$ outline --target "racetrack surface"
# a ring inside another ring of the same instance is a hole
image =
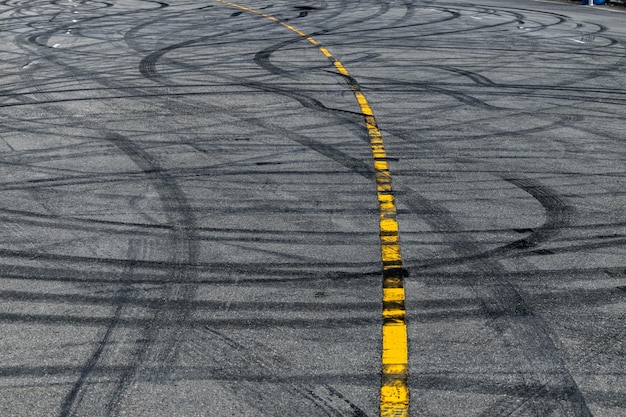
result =
[[[622,10],[545,1],[249,1],[53,1],[8,0],[0,3],[0,230],[0,417],[247,416],[602,417],[626,416],[626,149],[626,15]],[[390,380],[384,373],[390,348],[408,349],[408,377]],[[380,396],[388,382],[411,393],[408,405],[386,410]],[[406,324],[407,338],[382,339],[388,322]],[[391,269],[395,286],[386,288]]]

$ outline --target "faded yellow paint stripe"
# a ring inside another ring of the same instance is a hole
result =
[[[279,24],[302,37],[317,48],[324,56],[328,58],[340,74],[344,76],[349,87],[353,93],[363,115],[370,142],[374,162],[375,176],[379,202],[381,258],[383,270],[383,308],[382,343],[380,405],[380,417],[408,417],[409,403],[408,372],[408,341],[404,300],[403,272],[399,236],[399,230],[389,168],[381,132],[377,125],[372,108],[358,84],[339,60],[330,51],[309,35],[275,17],[250,8],[223,0],[216,1],[241,10],[261,16]]]
[[[391,366],[398,367],[398,369],[406,369],[403,367],[408,361],[408,352],[407,347],[403,344],[395,344],[383,347],[382,356],[382,362],[383,366]],[[388,339],[395,340],[401,340],[406,337],[406,327],[400,323],[390,323],[383,327],[383,333]]]

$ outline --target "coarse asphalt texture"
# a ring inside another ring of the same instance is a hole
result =
[[[572,2],[501,0],[304,0],[178,1],[6,0],[0,3],[0,228],[0,416],[7,417],[381,416],[381,374],[387,349],[381,342],[383,311],[384,244],[391,236],[383,226],[384,207],[397,219],[404,292],[401,308],[408,346],[408,388],[411,401],[386,415],[421,417],[626,417],[626,14],[621,7],[587,7]],[[386,155],[377,159],[372,131],[381,133]]]

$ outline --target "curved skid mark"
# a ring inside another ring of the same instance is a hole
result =
[[[286,382],[286,389],[299,397],[306,398],[319,409],[329,416],[362,417],[369,417],[360,408],[348,400],[339,392],[325,383],[314,385],[310,383],[304,383],[297,381],[290,381],[287,377]],[[223,349],[228,349],[229,354],[237,356],[241,367],[246,369],[246,372],[252,375],[259,374],[265,379],[272,379],[272,375],[281,374],[280,370],[286,364],[275,362],[268,354],[262,357],[255,353],[255,349],[251,349],[231,338],[226,333],[215,328],[207,327],[200,330],[211,335],[211,344],[223,345]],[[201,350],[197,350],[201,356],[207,356]],[[214,357],[208,362],[215,362]]]
[[[203,41],[212,38],[210,37],[203,37],[196,39],[189,40],[176,44],[167,46],[152,53],[142,59],[139,65],[139,70],[142,75],[147,78],[153,80],[164,79],[158,72],[156,68],[157,62],[168,52],[186,47]]]
[[[392,80],[388,78],[382,79],[375,77],[369,77],[368,80],[377,81],[387,86],[394,86],[401,87],[404,91],[408,88],[423,92],[427,92],[444,95],[452,98],[461,103],[471,106],[492,110],[503,110],[505,108],[492,105],[482,100],[476,98],[468,94],[459,91],[458,86],[454,86],[450,88],[446,88],[430,83],[396,80]],[[476,74],[461,70],[453,69],[445,67],[446,71],[458,73],[469,78],[471,77],[478,85],[485,86],[484,82],[491,82]],[[375,91],[381,87],[370,87],[371,90]]]
[[[277,44],[268,47],[256,53],[254,59],[255,63],[272,74],[283,75],[283,76],[292,77],[289,71],[281,69],[271,62],[271,55],[284,47],[294,44],[306,39],[303,33],[298,33],[298,31],[293,31],[299,35],[299,36],[293,39],[286,40]],[[389,4],[385,3],[379,3],[380,8],[377,12],[369,16],[355,20],[327,29],[314,32],[306,36],[312,38],[333,32],[339,29],[353,25],[353,24],[366,22],[374,19],[382,15],[387,12],[389,8]]]
[[[310,36],[277,18],[249,8],[222,0],[215,0],[221,3],[271,20],[297,34],[316,47],[333,65],[344,78],[354,95],[363,115],[370,142],[373,158],[379,206],[381,258],[383,273],[383,315],[382,338],[382,369],[380,395],[380,415],[384,417],[388,416],[401,417],[408,416],[409,404],[408,373],[408,354],[406,316],[404,303],[405,299],[403,281],[404,272],[401,255],[396,210],[388,162],[381,134],[372,110],[359,85],[337,58],[316,40]]]
[[[220,77],[226,79],[237,82],[239,85],[273,93],[292,98],[300,103],[304,107],[330,113],[340,113],[348,115],[362,116],[363,114],[342,109],[328,107],[317,99],[307,96],[296,91],[278,87],[260,82],[251,81],[224,74],[219,74]],[[219,34],[195,39],[168,46],[146,56],[141,62],[139,66],[140,72],[147,78],[165,85],[176,85],[175,82],[160,74],[156,68],[158,61],[167,53],[173,50],[186,47],[195,43],[202,42],[214,37],[221,36],[230,32],[226,32]],[[277,70],[276,74],[287,75],[287,72],[271,65],[266,68],[270,71]],[[262,58],[258,52],[255,56],[255,61]],[[191,67],[181,63],[180,67]],[[205,73],[213,73],[205,69]],[[294,41],[289,39],[288,44]],[[260,66],[264,64],[257,62]]]
[[[182,301],[181,305],[175,308],[164,307],[161,302],[151,302],[149,306],[152,314],[151,318],[137,322],[137,327],[143,334],[137,340],[128,365],[123,367],[115,376],[112,390],[107,393],[106,415],[116,415],[120,399],[136,373],[147,362],[149,353],[159,367],[166,366],[171,359],[173,350],[189,317],[190,309],[186,302],[193,297],[195,286],[189,283],[195,280],[196,269],[190,266],[196,263],[198,249],[193,226],[195,222],[187,199],[174,180],[164,173],[150,155],[142,150],[128,139],[118,134],[109,134],[109,140],[125,154],[152,180],[164,206],[164,210],[172,227],[170,231],[171,240],[172,260],[176,265],[169,269],[172,276],[166,276],[161,287],[161,299]],[[84,394],[88,388],[91,374],[97,370],[97,366],[103,359],[110,335],[114,329],[128,327],[128,321],[121,319],[121,313],[125,306],[126,293],[132,290],[132,279],[136,268],[142,263],[131,259],[121,263],[126,264],[122,288],[117,291],[122,295],[116,298],[116,309],[112,318],[102,320],[99,325],[106,325],[107,329],[88,361],[83,367],[80,376],[64,400],[59,417],[65,417],[79,412],[75,410],[84,402]],[[132,244],[129,248],[129,257],[135,256]]]
[[[558,234],[561,229],[569,226],[571,217],[574,210],[562,200],[553,190],[531,179],[513,178],[503,178],[508,182],[526,192],[539,202],[545,211],[546,221],[537,228],[528,230],[530,235],[494,249],[473,253],[469,253],[459,257],[437,259],[416,265],[415,268],[434,268],[446,265],[458,265],[483,260],[509,256],[516,256],[520,250],[532,249],[543,243],[548,241]],[[414,208],[423,210],[425,204],[431,205],[421,200]],[[442,212],[433,206],[427,209],[428,212]],[[451,228],[446,228],[443,230],[458,230],[459,226]],[[410,196],[406,197],[411,200]]]
[[[446,71],[459,74],[463,76],[468,78],[473,81],[477,84],[487,86],[496,86],[498,85],[488,78],[484,76],[477,73],[462,69],[448,66],[430,66],[433,68],[437,68]]]
[[[145,270],[137,276],[135,271],[142,266],[142,261],[131,259],[110,260],[111,264],[124,268],[122,272],[114,273],[110,277],[117,277],[118,293],[123,294],[116,299],[116,305],[112,317],[94,321],[93,325],[105,327],[104,332],[87,361],[82,365],[77,379],[62,401],[59,416],[79,414],[93,406],[92,401],[106,402],[106,404],[95,404],[107,415],[116,415],[119,400],[139,369],[145,366],[150,354],[158,367],[168,366],[176,343],[183,329],[182,323],[186,321],[189,313],[185,300],[192,299],[194,292],[194,282],[197,277],[198,270],[190,265],[197,263],[197,249],[192,211],[186,198],[173,176],[162,170],[149,154],[121,135],[109,134],[109,141],[127,155],[141,170],[138,174],[148,178],[154,183],[169,223],[166,232],[170,240],[171,259],[147,274]],[[136,324],[136,331],[142,335],[129,342],[135,344],[128,358],[129,366],[121,366],[111,375],[112,387],[106,390],[105,398],[100,395],[92,399],[90,395],[94,383],[99,384],[97,377],[103,363],[107,363],[112,332],[127,327],[127,321],[121,318],[125,305],[124,292],[132,289],[135,284],[142,284],[140,274],[149,279],[157,278],[161,298],[167,300],[183,300],[183,308],[167,309],[155,302],[149,307],[152,317]],[[39,55],[75,73],[75,69],[66,65],[47,52],[46,45],[50,37],[67,25],[27,37],[26,41],[38,47]],[[48,254],[36,254],[35,258],[66,264],[58,271],[60,275],[71,276],[66,261],[96,265],[101,264],[100,259],[73,257],[66,258]],[[53,269],[46,268],[39,274],[43,278],[57,275]],[[47,111],[66,115],[63,111],[44,103]],[[130,15],[144,10],[120,13],[115,16]],[[99,16],[81,20],[82,23],[104,17]],[[76,125],[83,125],[85,121],[79,121]],[[49,316],[44,322],[55,319]],[[162,328],[161,323],[170,323]],[[9,267],[12,272],[16,267]]]
[[[79,379],[74,384],[71,390],[66,396],[62,404],[58,417],[64,417],[79,414],[83,401],[89,402],[88,393],[91,383],[90,379],[96,374],[101,374],[103,367],[99,364],[106,355],[105,350],[112,342],[111,338],[114,331],[125,326],[124,320],[120,319],[128,300],[128,293],[132,290],[130,286],[126,285],[117,290],[114,301],[115,311],[109,322],[103,335],[87,363],[82,366]],[[123,394],[128,387],[139,366],[143,362],[148,343],[139,343],[128,361],[128,365],[122,365],[111,371],[110,379],[112,386],[106,396],[106,403],[102,404],[105,417],[118,415],[117,408]],[[94,405],[88,403],[85,407],[89,408]],[[99,384],[96,378],[94,384]],[[110,301],[107,305],[111,305]]]
[[[111,143],[129,157],[140,169],[139,174],[151,180],[160,198],[169,224],[166,230],[171,242],[171,260],[154,269],[165,275],[158,280],[162,299],[171,300],[188,300],[193,297],[198,270],[192,266],[197,263],[198,250],[192,211],[184,193],[179,187],[174,176],[163,170],[153,158],[130,140],[116,133],[108,133],[108,138]],[[189,308],[165,309],[153,302],[151,309],[152,317],[135,326],[144,334],[135,341],[136,346],[129,359],[132,365],[121,368],[115,375],[114,390],[107,392],[107,404],[103,406],[108,415],[114,415],[119,400],[139,368],[144,366],[149,354],[158,365],[167,367],[180,334],[189,313]],[[77,409],[92,406],[87,403],[87,391],[90,387],[92,374],[98,372],[99,365],[108,353],[106,349],[112,330],[126,327],[127,323],[119,318],[123,303],[118,304],[112,318],[106,318],[92,323],[99,326],[106,326],[106,331],[90,357],[83,366],[78,379],[63,401],[60,413],[64,416],[75,413]],[[134,259],[111,259],[111,265],[123,266],[126,270],[117,278],[122,291],[135,284],[140,284],[142,280],[135,279],[135,269],[141,267],[142,262]],[[101,263],[102,259],[94,258],[56,255],[38,253],[34,257],[44,260],[60,260],[97,265]],[[53,106],[45,105],[48,111],[68,116]],[[47,272],[42,273],[42,277],[54,271],[46,268]],[[163,322],[171,324],[165,327],[160,326]],[[76,125],[83,125],[85,121],[79,121]],[[10,251],[4,254],[10,258]],[[43,321],[55,320],[51,317]]]
[[[550,239],[554,237],[554,233],[549,231],[545,233],[540,230],[546,226],[545,224],[538,229],[529,230],[527,231],[530,235],[513,243],[509,244],[504,247],[510,253],[514,254],[521,249],[530,249],[535,248],[542,239]],[[541,386],[528,385],[517,391],[523,399],[530,399],[531,403],[539,398],[546,395],[545,385]],[[493,407],[488,415],[498,415],[499,412],[504,413],[511,413],[516,410],[511,400],[509,403],[503,402]],[[534,184],[521,180],[519,188],[523,189],[539,201],[546,196],[541,196],[541,191],[538,191]],[[305,96],[301,97],[303,105],[307,105],[320,110],[324,110],[323,104],[319,103],[315,99],[311,99]],[[495,308],[485,308],[484,312],[490,314],[495,320],[500,316],[502,316],[502,309],[499,310]],[[368,176],[371,178],[373,171],[370,167],[365,167],[362,163],[359,167],[361,175]],[[486,85],[486,80],[482,80],[478,77],[473,77],[472,74],[464,74],[458,71],[456,72],[467,77],[478,84]],[[529,312],[523,309],[511,310],[506,313],[509,314],[522,317],[526,316]],[[324,148],[323,144],[315,142],[313,145],[329,155],[334,151],[329,147]],[[486,269],[492,268],[491,272],[495,275],[499,275],[497,267],[492,264],[488,264]],[[551,216],[548,210],[546,208],[546,224],[550,223]],[[553,224],[559,224],[559,215],[551,217],[554,219]],[[336,158],[333,159],[340,161],[345,164],[348,160],[342,157]],[[173,229],[173,226],[168,225],[164,226],[154,225],[157,227],[163,227],[168,230]],[[30,278],[28,279],[35,277],[26,272],[24,276]],[[552,396],[560,392],[559,390],[552,390]],[[45,274],[41,273],[41,279],[49,278]],[[515,293],[509,296],[512,300],[516,299]],[[469,277],[458,277],[459,281],[467,279]],[[548,405],[544,411],[549,411],[552,406]],[[504,179],[514,185],[519,186],[512,182],[508,179]],[[298,94],[294,92],[294,98],[297,99]],[[222,265],[224,270],[228,270],[226,265]],[[69,273],[65,278],[72,279]],[[539,198],[532,194],[538,192]],[[154,271],[155,273],[159,267],[155,266]],[[551,197],[549,197],[545,200],[549,202]],[[564,224],[567,225],[570,221],[565,221]],[[254,269],[252,266],[247,273]],[[177,174],[169,173],[173,177]],[[520,181],[520,180],[514,178],[513,181]],[[567,218],[567,216],[561,216],[561,218]],[[277,278],[274,282],[280,282]],[[315,279],[317,278],[310,276],[306,276]],[[558,272],[552,271],[555,275]],[[281,94],[278,90],[277,94]],[[565,207],[565,211],[567,211],[567,207]],[[16,271],[12,271],[12,273],[16,273]],[[534,274],[538,274],[536,270]],[[507,248],[512,245],[513,247]],[[306,271],[300,271],[304,273]],[[78,273],[75,274],[78,277]]]
[[[472,271],[461,275],[455,282],[459,285],[468,287],[478,296],[480,308],[479,312],[464,313],[464,317],[480,316],[488,319],[488,323],[509,343],[523,353],[529,364],[542,363],[548,371],[534,370],[527,377],[532,381],[515,388],[515,393],[507,393],[486,411],[483,417],[495,417],[516,412],[522,415],[527,412],[539,413],[534,415],[549,415],[551,411],[559,408],[577,417],[591,417],[590,412],[579,388],[570,374],[560,353],[550,336],[550,332],[540,317],[536,316],[511,280],[510,273],[498,262],[498,257],[519,250],[508,246],[488,251],[480,251],[482,245],[472,240],[472,235],[454,233],[462,228],[449,211],[422,197],[416,192],[407,192],[403,197],[403,203],[413,211],[428,214],[424,219],[435,231],[448,232],[455,237],[445,242],[461,257],[427,262],[423,264],[411,265],[412,269],[423,269],[465,263]],[[551,238],[563,227],[569,224],[571,213],[569,206],[553,191],[534,180],[508,177],[507,181],[520,188],[539,201],[546,210],[546,222],[529,236],[519,241],[536,244]],[[426,320],[437,320],[437,316],[426,316]],[[449,272],[442,272],[442,277],[449,277]],[[419,383],[421,376],[411,384]]]
[[[542,363],[550,371],[546,373],[536,370],[526,377],[536,382],[519,385],[513,393],[506,393],[505,397],[495,402],[481,417],[495,417],[516,412],[524,413],[532,410],[539,415],[549,415],[552,409],[560,408],[566,410],[574,417],[592,417],[579,388],[567,369],[559,351],[550,336],[547,327],[539,317],[535,315],[513,283],[508,280],[509,273],[497,260],[498,252],[512,250],[500,248],[493,251],[481,252],[439,262],[431,262],[426,265],[414,265],[416,269],[437,266],[446,266],[457,263],[468,263],[472,270],[471,274],[463,274],[459,284],[469,287],[480,298],[481,316],[486,317],[494,328],[513,346],[517,346],[526,353],[528,362],[533,364]],[[459,230],[459,226],[450,213],[414,193],[403,198],[403,203],[415,210],[426,208],[425,212],[434,214],[424,219],[437,230],[446,231]],[[565,205],[555,203],[558,199],[544,187],[531,180],[513,179],[517,183],[541,198],[550,207],[562,207]],[[448,244],[460,254],[479,250],[480,245],[472,241],[470,236],[460,235]],[[554,213],[546,223],[554,225],[565,221],[566,216]],[[539,232],[535,238],[547,238],[553,235]]]
[[[573,214],[573,208],[568,205],[559,197],[557,193],[533,180],[529,179],[513,178],[502,178],[506,181],[512,184],[526,192],[539,202],[545,210],[546,216],[546,221],[538,228],[532,232],[529,236],[511,243],[498,250],[504,252],[509,250],[533,248],[540,244],[549,240],[558,233],[560,229],[567,227],[570,223],[570,219]]]

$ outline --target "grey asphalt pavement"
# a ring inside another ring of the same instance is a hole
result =
[[[366,123],[353,91],[357,85],[368,100],[383,138],[394,188],[404,273],[410,399],[408,417],[626,417],[626,9],[554,1],[470,0],[250,1],[234,2],[257,13],[218,1],[82,0],[6,0],[0,7],[0,417],[379,416],[381,375],[382,277],[377,181]],[[352,77],[343,76],[331,59],[338,59]]]

